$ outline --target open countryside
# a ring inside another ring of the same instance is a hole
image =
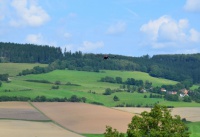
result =
[[[165,84],[172,84],[174,85],[178,82],[174,81],[152,77],[145,73],[133,71],[115,71],[103,70],[102,73],[80,71],[68,70],[58,70],[43,74],[20,76],[16,76],[23,68],[19,70],[16,74],[11,77],[9,83],[4,82],[0,92],[2,96],[20,96],[34,98],[39,95],[44,96],[48,98],[52,98],[56,97],[61,98],[65,97],[68,98],[74,95],[87,98],[86,102],[91,103],[96,102],[101,103],[105,106],[110,107],[114,107],[119,104],[132,104],[139,105],[153,104],[159,102],[160,104],[173,106],[179,108],[173,108],[173,115],[177,114],[191,122],[200,121],[198,116],[199,108],[192,108],[195,107],[200,106],[199,103],[191,102],[181,102],[167,101],[162,98],[149,98],[150,93],[140,93],[136,92],[130,93],[126,92],[115,92],[108,96],[104,95],[103,94],[108,86],[114,89],[120,88],[120,84],[114,83],[99,82],[102,77],[108,76],[112,77],[121,76],[123,80],[132,77],[136,79],[139,79],[152,81],[152,85],[157,86]],[[132,116],[137,115],[144,111],[149,111],[151,108],[140,108],[136,107],[132,108],[122,108],[118,107],[110,109],[105,107],[80,103],[32,103],[32,105],[26,102],[1,102],[0,107],[1,112],[0,116],[2,123],[13,123],[19,122],[19,124],[25,120],[31,121],[26,123],[33,128],[31,122],[37,121],[37,124],[44,123],[51,125],[57,123],[65,132],[65,130],[74,136],[91,136],[103,136],[106,125],[112,126],[122,132],[126,132],[127,126]],[[196,135],[198,135],[198,123],[190,124],[188,124]],[[60,81],[59,89],[53,89],[51,88],[55,81]],[[47,80],[51,83],[44,83],[28,81],[26,80]],[[115,95],[119,97],[120,100],[116,102],[112,100]],[[55,124],[55,133],[62,137],[61,133],[57,133],[57,129]],[[28,135],[35,133],[34,129],[26,134]],[[94,122],[94,118],[99,123],[98,127]],[[19,130],[19,136],[21,133],[21,129],[27,129],[23,127]],[[144,98],[144,94],[149,97]],[[65,84],[70,82],[71,85]],[[5,92],[5,90],[9,90],[9,92]],[[115,118],[111,117],[115,114]],[[184,108],[189,106],[191,108]],[[113,110],[118,109],[122,111]],[[12,127],[14,125],[8,124]],[[6,121],[2,121],[2,120],[6,119]],[[48,126],[46,126],[46,127],[48,131]],[[16,63],[11,64],[15,65]]]
[[[125,137],[200,137],[200,24],[200,0],[119,0],[102,0],[98,1],[88,0],[0,0],[0,137]]]

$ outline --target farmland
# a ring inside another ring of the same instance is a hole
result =
[[[199,116],[200,111],[199,107],[182,107],[180,108],[172,108],[171,110],[171,114],[174,115],[180,115],[182,119],[183,118],[187,118],[185,119],[192,122],[196,122],[200,121],[200,114]],[[127,112],[129,112],[135,114],[140,114],[144,111],[150,112],[149,111],[152,109],[150,108],[135,108],[131,107],[133,108],[116,107],[113,109],[121,110]]]
[[[127,127],[128,123],[130,123],[131,119],[134,115],[133,114],[105,107],[82,103],[73,103],[65,102],[63,103],[54,102],[50,103],[33,103],[34,106],[44,113],[50,118],[66,128],[76,132],[79,133],[95,133],[93,134],[103,133],[105,130],[106,125],[109,125],[117,129],[121,132],[126,132]]]
[[[169,106],[182,107],[186,106],[189,107],[193,106],[194,107],[200,106],[200,104],[198,103],[173,102],[167,101],[161,98],[148,98],[150,93],[146,93],[142,94],[137,92],[130,93],[126,92],[116,92],[108,96],[101,94],[104,93],[106,88],[116,89],[120,88],[121,84],[114,83],[100,82],[98,81],[103,77],[109,76],[112,77],[118,77],[116,76],[122,77],[123,81],[128,78],[132,78],[145,81],[147,80],[151,82],[153,86],[160,86],[164,84],[176,84],[177,82],[169,80],[159,78],[155,78],[150,76],[146,73],[134,71],[116,71],[104,70],[98,73],[94,72],[90,72],[69,70],[56,70],[51,72],[43,74],[38,74],[22,76],[16,76],[10,78],[11,82],[7,83],[5,81],[0,89],[0,95],[3,96],[11,96],[9,97],[16,96],[29,97],[32,99],[38,96],[44,96],[48,98],[65,98],[63,97],[69,98],[73,95],[80,97],[85,97],[87,103],[94,102],[98,102],[103,104],[109,107],[113,107],[117,105],[130,104],[135,106],[138,105],[142,105],[142,106],[154,104],[158,102],[163,105],[167,104]],[[59,89],[52,89],[52,87],[56,81],[59,81]],[[113,97],[115,96],[119,97],[119,101],[113,101]],[[33,81],[48,81],[48,83],[36,82],[30,82]],[[143,99],[146,94],[147,98]],[[10,92],[4,92],[8,90]]]
[[[5,136],[3,130],[16,129],[16,136],[18,131],[21,135],[23,129],[24,129],[30,132],[26,135],[30,136],[35,133],[38,127],[45,128],[43,136],[50,136],[50,134],[47,135],[48,130],[52,129],[52,136],[57,134],[61,137],[67,134],[73,134],[73,136],[81,136],[75,133],[80,133],[85,136],[91,137],[102,137],[105,130],[105,126],[109,125],[117,129],[122,132],[126,132],[127,124],[131,121],[131,117],[149,108],[138,108],[134,107],[130,108],[107,108],[110,107],[114,107],[117,105],[123,105],[130,104],[135,106],[140,105],[140,106],[151,105],[158,103],[162,105],[174,106],[173,114],[179,114],[184,118],[193,122],[188,123],[190,130],[193,134],[191,136],[199,135],[199,111],[200,103],[190,102],[181,102],[167,101],[162,98],[149,98],[150,93],[140,93],[136,92],[130,93],[125,91],[112,93],[111,95],[103,95],[106,88],[116,89],[120,88],[120,84],[115,83],[99,82],[100,79],[107,76],[114,77],[121,77],[124,81],[128,78],[133,78],[137,80],[150,81],[154,87],[157,86],[172,84],[173,85],[178,82],[159,78],[155,78],[150,76],[146,73],[135,71],[117,71],[103,70],[98,73],[94,72],[90,72],[70,70],[57,70],[43,74],[35,74],[23,76],[16,76],[20,71],[27,68],[31,68],[39,64],[0,63],[1,73],[8,73],[10,76],[10,82],[3,82],[2,87],[0,87],[0,96],[19,97],[28,97],[32,99],[38,96],[44,96],[47,98],[69,98],[73,95],[87,98],[86,103],[71,103],[67,102],[57,103],[59,102],[46,103],[32,102],[33,107],[27,102],[0,102],[0,126],[6,125],[0,132],[0,136]],[[52,88],[58,80],[59,82],[59,89],[52,89]],[[103,104],[105,106],[100,106],[88,104],[94,102]],[[119,101],[113,101],[114,96],[119,97]],[[13,126],[26,125],[18,128]],[[38,134],[34,134],[40,137],[43,135]],[[47,83],[43,83],[40,81],[48,81]],[[193,88],[199,88],[196,84]],[[145,94],[148,98],[143,98]],[[29,130],[30,128],[35,129],[30,131]],[[12,135],[7,135],[8,137],[12,137]],[[11,67],[15,68],[15,72]],[[120,109],[122,110],[115,110]]]
[[[34,63],[0,63],[0,69],[1,67],[0,71],[1,70],[0,74],[9,74],[9,76],[15,76],[19,74],[19,72],[21,72],[23,70],[27,69],[31,69],[35,66],[39,66],[44,67],[48,65],[46,64],[42,64],[36,63],[32,64]]]
[[[121,132],[125,133],[129,123],[130,123],[132,116],[139,114],[144,111],[150,111],[149,108],[109,108],[102,106],[93,105],[84,103],[56,102],[35,102],[30,104],[27,102],[0,102],[0,109],[1,110],[0,117],[0,136],[6,136],[10,137],[19,136],[28,136],[32,137],[36,136],[40,137],[47,136],[55,136],[62,137],[66,136],[81,137],[81,135],[89,137],[103,137],[103,133],[105,132],[106,125],[112,126]],[[199,135],[199,122],[194,122],[195,121],[199,121],[199,117],[198,115],[200,110],[197,108],[173,108],[172,115],[178,114],[183,118],[193,121],[193,122],[188,122],[189,130],[192,132],[191,137],[195,137]],[[13,115],[10,114],[14,112],[5,110],[10,109],[16,110],[18,107],[19,111]],[[28,119],[30,114],[30,110],[37,112],[31,114],[32,119]],[[16,115],[20,115],[24,113],[22,117]],[[8,114],[10,117],[6,117]],[[117,111],[116,109],[121,109]]]
[[[17,137],[15,136],[24,137],[60,137],[64,137],[68,136],[73,137],[84,137],[80,135],[79,135],[61,128],[58,126],[50,122],[41,122],[25,121],[7,120],[0,120],[0,136],[5,137]]]
[[[54,137],[56,136],[61,137],[70,136],[77,137],[81,137],[81,135],[72,132],[62,128],[53,122],[47,117],[42,113],[33,107],[27,102],[1,102],[0,105],[0,136],[5,137],[17,137],[15,136],[25,137],[29,136],[30,137],[36,137],[34,136],[41,137],[47,136],[50,137]]]

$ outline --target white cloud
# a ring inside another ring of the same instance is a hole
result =
[[[188,21],[186,19],[182,19],[177,22],[170,17],[168,16],[163,16],[157,19],[152,21],[153,20],[149,21],[147,24],[141,25],[143,26],[139,30],[147,34],[150,39],[150,40],[155,41],[160,40],[164,40],[173,41],[178,39],[181,40],[183,36],[184,38],[184,34],[183,32],[186,27],[187,29],[188,24]]]
[[[124,32],[126,28],[126,23],[124,22],[117,22],[117,23],[112,25],[108,28],[106,33],[109,34],[118,34]]]
[[[146,34],[147,38],[147,39],[144,40],[149,42],[146,42],[151,45],[154,48],[160,48],[172,46],[176,46],[180,44],[192,42],[199,42],[200,38],[199,36],[199,32],[194,29],[189,29],[188,20],[186,19],[181,19],[177,21],[168,16],[163,16],[155,20],[152,20],[145,24],[141,26],[140,31]]]
[[[32,26],[38,26],[42,25],[50,19],[49,15],[47,14],[45,10],[36,3],[36,1],[32,0],[33,1],[23,0],[13,0],[11,4],[14,9],[15,9],[17,14],[17,18],[11,20],[10,23],[13,26],[29,25]]]
[[[34,44],[43,44],[44,43],[43,36],[40,34],[29,34],[26,38],[26,42]]]
[[[53,46],[57,46],[56,42],[53,42],[45,39],[42,34],[38,33],[40,34],[31,34],[27,35],[26,39],[24,40],[28,43],[40,45],[46,45]]]
[[[193,42],[199,42],[200,40],[200,32],[199,32],[194,29],[190,29],[190,35],[189,40]]]
[[[185,5],[184,8],[185,10],[195,12],[197,11],[198,13],[200,10],[200,0],[187,0]]]
[[[101,41],[97,42],[84,41],[81,47],[78,48],[79,51],[85,51],[83,52],[91,51],[96,49],[101,48],[104,46],[104,42]]]

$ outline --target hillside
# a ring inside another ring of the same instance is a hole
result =
[[[36,45],[26,44],[4,43],[0,42],[0,62],[7,62],[30,63],[46,63],[50,66],[44,68],[40,67],[34,68],[36,69],[23,71],[19,75],[23,75],[39,73],[46,73],[58,69],[66,69],[84,71],[89,71],[98,72],[103,69],[110,70],[118,70],[139,71],[148,73],[154,77],[161,77],[166,79],[170,79],[176,81],[182,82],[187,86],[186,88],[190,87],[192,83],[193,84],[200,84],[200,68],[199,70],[200,63],[200,54],[185,54],[163,55],[155,55],[151,57],[146,55],[139,57],[134,57],[109,54],[105,56],[111,57],[113,58],[104,59],[105,54],[88,54],[90,53],[84,54],[79,51],[72,53],[66,50],[62,52],[60,48],[53,47],[47,46]]]
[[[26,69],[31,69],[36,66],[44,67],[48,66],[47,64],[31,63],[0,63],[0,68],[1,70],[0,74],[9,74],[9,76],[12,76],[10,77],[18,75],[20,72]]]
[[[104,82],[100,82],[101,78],[110,77],[121,77],[123,82],[130,78],[134,78],[135,80],[139,80],[152,82],[152,86],[155,87],[165,85],[174,85],[178,82],[160,78],[156,78],[151,76],[147,73],[136,71],[123,71],[105,70],[98,72],[92,72],[72,70],[55,70],[48,73],[38,74],[34,74],[23,76],[16,76],[10,77],[10,82],[4,82],[0,88],[0,93],[1,99],[16,100],[30,100],[39,102],[44,101],[66,101],[73,101],[72,96],[76,97],[79,101],[85,101],[81,99],[84,97],[87,103],[92,103],[99,104],[107,106],[119,106],[123,105],[128,106],[128,105],[135,106],[149,106],[154,104],[158,102],[170,106],[200,106],[200,104],[193,102],[184,102],[180,101],[176,102],[163,100],[165,98],[150,98],[151,92],[143,93],[139,93],[140,88],[136,86],[130,85],[130,92],[126,84],[124,90],[123,85],[124,84]],[[104,95],[105,91],[109,88],[114,91],[111,95]],[[116,95],[120,100],[116,101],[113,100]],[[21,66],[17,63],[13,63],[12,65]],[[7,69],[12,71],[9,67],[13,66],[7,66],[9,68]],[[4,62],[3,65],[5,70]],[[146,98],[143,97],[146,96]]]

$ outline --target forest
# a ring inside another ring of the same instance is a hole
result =
[[[114,56],[116,57],[104,60],[104,54],[83,53],[79,51],[73,53],[70,51],[66,51],[66,48],[63,52],[60,47],[54,47],[46,45],[21,44],[11,43],[6,43],[0,42],[0,62],[29,63],[40,63],[49,64],[48,67],[35,67],[32,69],[23,70],[19,75],[36,74],[49,72],[56,69],[64,69],[84,71],[91,71],[98,72],[103,69],[112,70],[121,70],[140,71],[149,73],[152,77],[160,77],[181,82],[188,84],[196,84],[200,83],[200,68],[199,70],[200,62],[200,53],[194,54],[176,54],[154,55],[151,58],[148,54],[140,57],[133,57],[129,56],[117,55],[108,54],[108,56]]]

